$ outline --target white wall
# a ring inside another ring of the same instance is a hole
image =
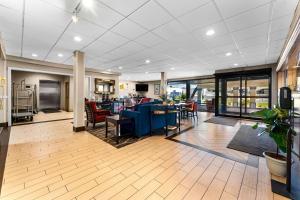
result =
[[[128,97],[130,93],[131,94],[136,94],[135,87],[136,82],[130,81],[120,81],[118,86],[119,90],[119,97]],[[121,83],[122,84],[124,85],[124,89],[121,90],[120,87]]]
[[[148,98],[152,98],[159,99],[159,95],[155,95],[154,92],[154,84],[160,84],[160,82],[159,81],[149,82],[143,82],[143,84],[148,84],[148,92],[136,92],[135,89],[135,85],[141,82],[125,81],[120,81],[120,84],[124,84],[125,85],[125,89],[124,90],[120,90],[119,93],[120,97],[123,97],[128,96],[129,93],[134,94],[136,94],[148,97]]]

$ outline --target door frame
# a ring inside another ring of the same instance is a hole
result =
[[[243,71],[233,72],[223,73],[219,73],[215,74],[215,116],[221,116],[238,118],[253,119],[259,119],[259,118],[247,116],[243,116],[242,113],[242,99],[247,97],[241,96],[241,91],[243,78],[245,78],[245,88],[247,85],[247,77],[255,76],[260,75],[265,75],[269,77],[269,96],[268,100],[269,108],[271,108],[272,102],[272,68],[264,68],[266,69],[262,69]],[[240,99],[240,103],[239,108],[240,106],[240,111],[239,115],[221,114],[219,112],[219,90],[220,92],[219,83],[220,79],[225,79],[227,78],[239,78],[240,82],[240,93],[239,95]]]

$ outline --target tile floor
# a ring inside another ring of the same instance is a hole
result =
[[[24,200],[39,199],[74,199],[78,200],[97,199],[112,199],[116,200],[133,199],[141,200],[146,199],[156,200],[163,199],[174,200],[178,199],[229,200],[239,199],[244,200],[279,200],[285,198],[272,193],[270,186],[270,178],[264,158],[259,158],[259,168],[253,167],[165,139],[163,136],[154,136],[120,149],[115,148],[86,132],[73,133],[71,120],[52,122],[12,127],[10,142],[4,175],[3,185],[0,200],[7,200],[20,199]],[[220,126],[212,124],[209,129],[213,132],[213,126]]]

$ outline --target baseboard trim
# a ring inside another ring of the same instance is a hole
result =
[[[6,127],[4,128],[8,127],[8,122],[2,122],[1,124],[0,122],[0,127]]]
[[[86,130],[85,126],[81,126],[83,127],[73,127],[73,131],[75,132],[79,132],[84,131]]]

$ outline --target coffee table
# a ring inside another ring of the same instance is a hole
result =
[[[106,127],[105,137],[107,138],[108,132],[108,123],[109,123],[113,124],[116,128],[116,141],[118,145],[119,143],[119,138],[121,137],[120,130],[120,126],[124,124],[132,124],[132,134],[134,134],[134,128],[133,119],[125,117],[121,117],[120,115],[115,115],[113,116],[107,116],[105,121]]]

